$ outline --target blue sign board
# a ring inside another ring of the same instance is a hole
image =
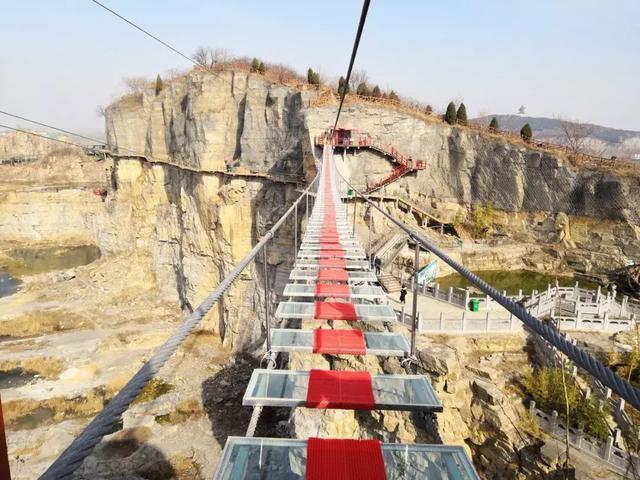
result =
[[[437,261],[433,259],[433,261],[418,271],[418,283],[421,285],[432,283],[435,279],[437,275],[438,268]]]

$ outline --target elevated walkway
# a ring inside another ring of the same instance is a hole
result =
[[[287,300],[279,303],[274,316],[284,324],[288,320],[317,321],[318,329],[277,328],[269,331],[269,355],[276,353],[304,353],[320,355],[371,355],[408,358],[413,354],[410,343],[402,333],[384,331],[366,332],[354,327],[360,322],[394,323],[399,320],[396,313],[386,300],[362,248],[354,237],[337,190],[331,148],[325,146],[318,195],[288,283],[282,294]],[[374,440],[321,439],[293,440],[238,438],[230,437],[227,442],[215,479],[284,478],[298,479],[373,480],[396,478],[416,479],[421,478],[479,479],[462,447],[445,447],[438,445],[386,445]],[[265,407],[328,409],[415,411],[431,414],[443,409],[427,375],[370,374],[366,371],[332,370],[291,371],[268,368],[254,370],[243,398],[243,404],[260,410]]]

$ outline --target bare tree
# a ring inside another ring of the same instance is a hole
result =
[[[362,83],[368,84],[369,80],[366,70],[353,70],[350,77],[350,82],[349,87],[351,91],[356,91],[358,86]]]
[[[232,60],[232,56],[230,51],[226,49],[222,48],[217,48],[210,51],[211,64],[223,64],[228,63]]]
[[[202,66],[206,67],[210,65],[211,51],[210,47],[199,46],[196,50],[191,57],[195,62]]]
[[[97,105],[95,109],[95,112],[98,117],[105,117],[106,108],[102,105]]]
[[[593,132],[593,128],[591,125],[582,123],[575,121],[559,118],[560,125],[562,132],[565,145],[575,154],[585,153],[584,150],[590,136]]]
[[[143,93],[150,83],[148,79],[144,77],[127,77],[122,80],[129,94],[136,94]]]

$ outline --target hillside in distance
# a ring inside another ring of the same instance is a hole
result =
[[[616,129],[594,124],[584,124],[590,133],[584,147],[591,153],[604,156],[615,156],[640,160],[640,131]],[[519,115],[512,115],[495,114],[479,117],[471,120],[470,122],[488,125],[492,117],[496,117],[502,130],[518,132],[527,122],[531,126],[535,138],[552,143],[566,144],[566,138],[561,125],[561,120],[556,118],[538,117]]]

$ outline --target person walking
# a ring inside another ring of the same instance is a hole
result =
[[[374,262],[375,267],[376,275],[380,275],[381,271],[381,260],[380,258],[376,256]]]
[[[404,305],[406,300],[407,290],[405,286],[403,285],[400,291],[400,296],[399,301],[400,299],[400,303]]]

